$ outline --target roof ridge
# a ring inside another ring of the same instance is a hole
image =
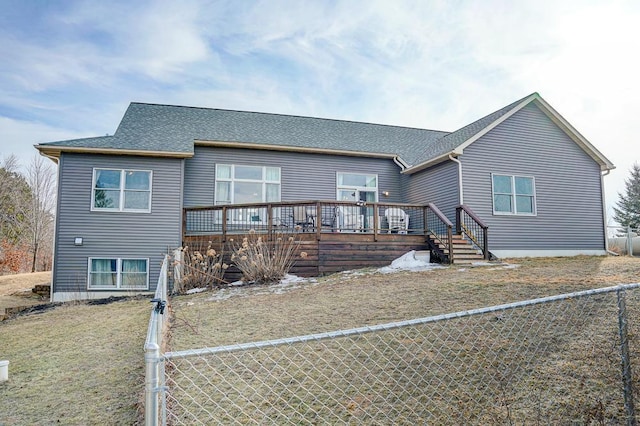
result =
[[[451,133],[447,131],[410,126],[393,125],[389,124],[375,123],[363,121],[318,117],[294,114],[276,113],[257,111],[249,111],[233,109],[217,108],[170,104],[152,103],[133,101],[129,103],[131,105],[136,104],[141,105],[191,109],[226,112],[250,114],[276,116],[298,118],[328,121],[348,123],[368,125],[370,126],[391,127],[395,128],[425,131],[429,131],[443,133]]]

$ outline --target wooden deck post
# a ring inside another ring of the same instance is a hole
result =
[[[423,227],[424,237],[425,243],[428,243],[429,237],[428,238],[429,233],[428,222],[428,206],[424,206],[423,209],[423,222],[424,226]]]
[[[379,216],[378,205],[377,203],[373,203],[373,224],[374,242],[378,242],[379,226],[379,219],[378,221]]]
[[[273,239],[273,224],[274,226],[273,217],[273,211],[272,206],[271,204],[267,204],[267,241],[272,241]]]
[[[315,219],[316,233],[316,237],[317,241],[320,241],[321,237],[322,223],[322,213],[321,204],[318,200],[318,202],[316,202],[316,215]]]
[[[223,205],[222,212],[222,243],[226,242],[227,228],[227,207]]]

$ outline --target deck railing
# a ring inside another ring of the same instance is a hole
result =
[[[319,240],[322,233],[343,232],[371,233],[375,236],[394,233],[403,234],[421,234],[426,235],[428,226],[425,221],[425,206],[395,203],[375,203],[309,200],[309,201],[240,204],[185,208],[183,216],[183,236],[210,235],[222,235],[224,241],[229,234],[241,234],[252,230],[258,233],[266,234],[269,239],[276,232],[295,232],[316,233]]]
[[[462,204],[456,208],[456,234],[466,236],[478,249],[482,251],[485,260],[489,260],[491,255],[488,248],[488,226],[466,205]]]
[[[425,209],[425,221],[428,235],[430,236],[429,244],[434,254],[448,257],[448,259],[440,259],[443,261],[445,260],[449,262],[453,262],[453,225],[449,219],[439,210],[435,204],[429,203]]]

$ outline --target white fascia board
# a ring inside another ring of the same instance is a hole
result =
[[[197,146],[208,146],[246,149],[279,151],[300,152],[335,155],[353,156],[360,157],[394,159],[398,155],[391,153],[375,153],[359,151],[338,150],[326,148],[300,147],[296,146],[278,145],[244,142],[213,141],[197,139],[193,142]]]
[[[615,166],[576,129],[550,105],[546,101],[539,96],[536,100],[537,104],[544,113],[590,156],[598,163],[599,163],[602,171],[615,169]]]
[[[507,113],[502,116],[459,145],[451,151],[441,155],[435,158],[411,167],[403,172],[404,173],[411,174],[432,166],[449,159],[449,155],[452,155],[456,157],[463,154],[464,149],[510,117],[533,100],[540,97],[536,92],[526,98]]]
[[[479,139],[497,126],[505,121],[532,101],[541,97],[536,93],[534,93],[526,98],[507,113],[506,113],[497,119],[461,144],[455,148],[453,152],[458,155],[462,154],[464,149]]]

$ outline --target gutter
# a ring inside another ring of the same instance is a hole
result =
[[[59,163],[59,157],[56,157],[52,155],[39,150],[40,155],[41,155],[49,159],[55,163],[57,166]]]
[[[193,157],[193,152],[154,151],[136,150],[113,148],[94,148],[80,147],[58,146],[34,145],[35,148],[43,155],[47,156],[48,158],[60,156],[62,152],[76,153],[93,154],[124,155],[131,155],[157,157],[186,158]]]
[[[429,161],[412,166],[403,171],[402,173],[412,174],[450,159],[450,155],[457,154],[461,154],[454,150],[436,157]]]
[[[462,164],[460,160],[454,157],[453,157],[452,153],[448,155],[448,158],[452,161],[458,164],[458,168],[459,190],[459,203],[460,205],[464,204],[463,188],[463,184],[462,177],[463,177],[462,170]]]

